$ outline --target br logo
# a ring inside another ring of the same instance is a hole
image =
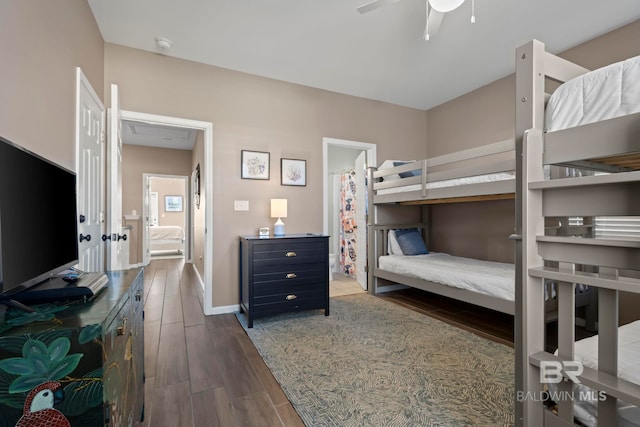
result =
[[[582,382],[578,378],[583,372],[584,368],[581,362],[573,361],[540,361],[540,383],[560,383],[565,376],[574,383],[579,384]]]

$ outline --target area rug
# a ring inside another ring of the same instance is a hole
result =
[[[482,426],[513,425],[514,353],[512,348],[485,339],[474,334],[368,294],[331,298],[331,315],[325,318],[322,311],[307,311],[255,319],[253,328],[247,329],[245,316],[238,314],[238,318],[269,368],[305,424],[309,426]]]

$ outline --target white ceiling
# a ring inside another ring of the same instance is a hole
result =
[[[470,24],[471,0],[467,0],[460,8],[445,15],[438,33],[427,42],[422,37],[425,21],[425,0],[402,0],[365,14],[357,13],[356,8],[370,0],[88,0],[101,32],[107,42],[158,53],[155,37],[169,38],[173,44],[167,55],[322,89],[426,110],[514,72],[515,48],[534,38],[543,41],[551,52],[560,52],[640,18],[640,0],[475,0],[476,24]]]

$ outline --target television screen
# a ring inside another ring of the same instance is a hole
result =
[[[6,295],[14,294],[45,280],[78,262],[78,253],[76,213],[76,177],[74,173],[24,149],[0,137],[0,292]]]

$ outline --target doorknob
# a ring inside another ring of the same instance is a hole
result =
[[[79,239],[79,240],[81,244],[84,240],[89,241],[91,240],[91,235],[84,235],[81,233],[80,232]]]
[[[79,217],[79,221],[80,223],[84,223],[86,221],[86,217],[85,216],[81,214]]]

